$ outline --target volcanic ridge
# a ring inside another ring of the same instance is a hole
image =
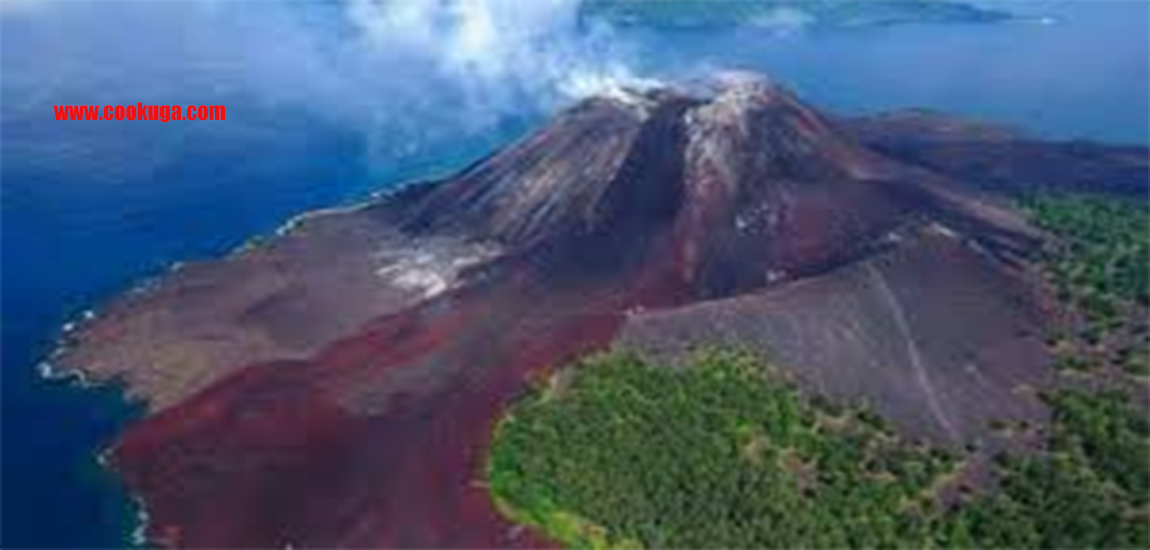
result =
[[[612,346],[632,347],[675,358],[698,346],[722,344],[766,352],[807,391],[849,402],[867,402],[907,435],[943,445],[1016,446],[988,428],[995,421],[1045,422],[1046,411],[1035,392],[1051,382],[1051,357],[1043,341],[1052,305],[1032,267],[1047,239],[1004,201],[1004,193],[1034,185],[1046,173],[1052,185],[1073,187],[1097,175],[1118,193],[1145,193],[1147,150],[1047,142],[919,111],[853,119],[824,115],[765,77],[729,73],[706,92],[659,88],[589,99],[561,113],[546,127],[445,180],[411,185],[361,206],[301,218],[276,236],[216,261],[190,264],[115,300],[67,333],[53,368],[81,372],[89,381],[121,383],[129,396],[147,403],[148,415],[123,431],[106,457],[147,511],[146,537],[159,545],[194,547],[496,547],[549,545],[503,519],[493,506],[483,481],[483,459],[495,421],[532,379],[582,354]]]

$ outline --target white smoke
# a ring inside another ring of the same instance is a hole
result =
[[[53,20],[61,39],[46,40],[55,49],[72,41],[81,49],[101,51],[103,44],[81,44],[90,30],[103,26],[99,19],[134,18],[145,29],[167,29],[175,44],[144,44],[139,55],[163,56],[177,68],[187,59],[196,63],[205,55],[217,55],[218,50],[242,53],[253,69],[253,78],[261,78],[277,65],[273,57],[326,65],[307,81],[308,90],[281,88],[289,95],[324,86],[335,87],[351,82],[382,89],[384,97],[406,85],[399,80],[410,79],[408,68],[418,66],[422,78],[433,78],[460,93],[477,108],[522,110],[526,103],[546,107],[621,88],[644,88],[655,83],[638,77],[625,39],[601,22],[580,21],[580,0],[340,0],[336,2],[354,35],[335,48],[316,48],[327,37],[284,14],[318,9],[321,3],[268,0],[179,0],[170,2],[126,0],[106,4],[95,0],[0,0],[0,21],[13,14],[37,15],[42,20]],[[251,44],[233,44],[238,36],[226,34],[238,26],[227,15],[229,11],[263,12],[266,26],[244,22]],[[335,59],[320,59],[317,50],[337,51]],[[167,45],[182,50],[148,54]],[[314,84],[326,71],[328,84]],[[267,36],[277,37],[261,43]]]
[[[393,56],[398,49],[426,57],[431,69],[465,87],[473,97],[486,97],[486,103],[497,103],[517,95],[534,97],[538,101],[570,100],[613,91],[621,87],[642,88],[655,84],[635,75],[619,37],[604,25],[583,25],[579,18],[580,0],[348,0],[346,14],[376,50]]]
[[[5,118],[36,120],[54,104],[183,103],[212,101],[229,104],[229,114],[251,112],[251,107],[310,115],[361,134],[369,166],[390,167],[466,141],[500,140],[523,129],[523,125],[588,96],[655,84],[638,77],[627,37],[605,26],[580,21],[580,0],[340,0],[332,2],[303,2],[291,0],[180,0],[176,1],[0,0]],[[89,141],[102,150],[128,138],[118,134]],[[88,125],[93,131],[114,128],[110,125]]]
[[[422,113],[406,120],[397,119],[390,107],[377,111],[378,120],[371,125],[390,129],[387,133],[373,134],[371,149],[376,162],[396,153],[395,142],[402,141],[415,155],[460,134],[483,135],[507,121],[531,112],[543,115],[587,97],[598,95],[619,96],[622,89],[643,89],[656,85],[656,81],[639,77],[626,39],[607,26],[580,20],[580,0],[345,0],[342,13],[353,28],[359,45],[355,49],[369,71],[378,71],[389,97],[402,98],[410,111]],[[414,66],[421,75],[417,82],[400,82],[403,73],[410,73]],[[431,125],[427,122],[444,116],[450,123]],[[429,80],[437,87],[431,94],[427,88]],[[408,137],[402,140],[394,139],[397,133]]]

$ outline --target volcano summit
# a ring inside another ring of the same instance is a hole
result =
[[[494,422],[531,379],[584,353],[618,344],[673,357],[696,345],[727,344],[767,351],[809,391],[846,401],[865,400],[903,432],[947,446],[995,449],[1016,443],[988,428],[995,421],[1045,422],[1046,410],[1034,391],[1049,384],[1051,356],[1044,342],[1052,307],[1032,266],[1048,239],[1007,204],[1002,193],[1033,184],[1033,174],[1075,173],[1072,183],[1050,178],[1051,188],[1103,181],[1115,193],[1145,193],[1147,150],[1048,143],[935,115],[906,113],[851,120],[824,115],[765,77],[727,74],[705,94],[668,88],[593,98],[571,108],[537,132],[446,180],[413,184],[359,207],[304,216],[274,236],[217,261],[189,265],[114,301],[67,333],[53,366],[99,382],[117,381],[149,407],[149,415],[126,429],[107,456],[148,512],[147,538],[162,545],[197,547],[371,546],[498,547],[547,544],[504,520],[490,503],[481,465]]]

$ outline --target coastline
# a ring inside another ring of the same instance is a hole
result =
[[[262,232],[248,238],[225,253],[207,258],[175,261],[162,268],[159,273],[147,277],[119,292],[113,294],[70,317],[60,326],[52,340],[54,344],[44,358],[35,365],[38,377],[42,380],[59,383],[65,387],[85,392],[106,389],[113,390],[116,400],[128,406],[141,406],[145,417],[148,413],[149,406],[146,399],[131,396],[126,387],[115,379],[95,380],[80,367],[64,368],[54,361],[70,349],[70,335],[99,318],[101,310],[124,296],[146,292],[163,283],[170,276],[195,263],[220,261],[254,251],[290,234],[316,219],[352,213],[375,206],[387,200],[393,195],[413,186],[434,184],[438,179],[414,179],[370,192],[364,197],[348,204],[307,210],[292,216],[270,232]],[[147,548],[149,543],[147,535],[151,519],[146,503],[142,496],[129,489],[111,465],[108,458],[109,447],[96,449],[96,461],[101,471],[119,483],[125,495],[124,505],[130,508],[131,526],[124,536],[128,548]],[[137,420],[142,416],[133,416],[129,421]]]
[[[92,381],[81,368],[64,369],[52,362],[69,349],[68,337],[86,325],[99,318],[103,308],[124,296],[146,292],[163,284],[164,280],[191,265],[228,259],[257,250],[303,227],[305,223],[328,216],[353,213],[377,205],[398,191],[413,185],[428,184],[432,181],[421,180],[371,193],[364,199],[345,205],[328,207],[304,211],[291,217],[273,230],[250,237],[221,255],[191,260],[179,260],[171,262],[158,273],[144,278],[124,290],[113,294],[70,317],[60,327],[53,339],[55,343],[46,357],[35,366],[42,379],[56,381],[74,380],[84,390],[110,385],[111,381]]]
[[[124,535],[129,544],[128,548],[148,548],[149,541],[147,535],[150,519],[145,502],[141,496],[124,488],[126,498],[124,504],[130,508],[131,524]],[[108,458],[109,450],[105,448],[97,453],[96,461],[102,471],[107,475],[119,479],[109,463]]]

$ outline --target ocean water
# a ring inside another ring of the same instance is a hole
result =
[[[884,29],[814,33],[768,38],[758,31],[705,35],[682,33],[675,37],[651,36],[648,43],[674,44],[653,59],[652,68],[681,68],[742,67],[766,71],[798,90],[805,99],[848,114],[913,106],[931,108],[1018,126],[1039,135],[1063,139],[1087,138],[1126,143],[1150,143],[1150,3],[1144,0],[990,1],[980,3],[1028,17],[1026,21],[997,25],[910,25]]]
[[[692,79],[724,67],[767,71],[819,105],[850,113],[909,106],[936,108],[1019,125],[1045,136],[1150,143],[1150,4],[1142,2],[1008,2],[1007,7],[1054,21],[985,26],[925,25],[838,32],[783,33],[769,28],[723,33],[688,31],[604,31],[610,46],[580,41],[526,59],[515,51],[523,43],[480,32],[456,36],[449,49],[419,33],[364,42],[358,34],[360,22],[340,2],[266,2],[68,3],[0,17],[0,291],[3,520],[0,547],[121,547],[133,525],[133,510],[113,477],[100,470],[96,454],[137,411],[119,400],[114,390],[92,391],[38,377],[36,367],[49,353],[63,323],[175,262],[216,256],[304,211],[357,200],[399,182],[451,172],[522,134],[572,99],[567,84],[582,54],[612,59],[604,78],[626,74],[666,80]],[[55,122],[52,104],[128,104],[226,104],[227,122]],[[561,26],[562,12],[526,21]]]

